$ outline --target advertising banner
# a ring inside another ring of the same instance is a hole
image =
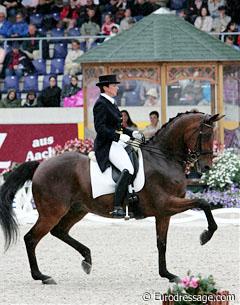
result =
[[[26,161],[47,159],[53,155],[53,148],[57,145],[63,145],[67,140],[78,138],[78,124],[22,124],[12,125],[0,125],[0,172],[9,167],[14,162],[21,163]]]

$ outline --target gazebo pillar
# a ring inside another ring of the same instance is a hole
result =
[[[220,63],[218,65],[218,70],[217,89],[217,113],[224,114],[224,110],[223,95],[223,65],[224,64]],[[224,144],[224,120],[220,120],[218,123],[218,131],[219,131],[218,135],[218,139],[220,143],[220,144]]]
[[[161,104],[161,125],[163,125],[167,120],[167,95],[166,91],[167,85],[167,66],[166,64],[162,64],[161,69]]]

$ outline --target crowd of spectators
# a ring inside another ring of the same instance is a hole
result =
[[[15,77],[19,79],[26,76],[39,74],[39,69],[37,65],[38,60],[46,60],[57,59],[59,64],[63,62],[63,67],[56,68],[54,74],[77,75],[81,73],[79,59],[84,52],[121,32],[129,29],[137,22],[162,6],[167,7],[199,29],[206,32],[229,33],[223,37],[225,43],[239,50],[240,42],[240,36],[232,34],[239,31],[240,14],[236,14],[236,10],[240,11],[237,0],[0,0],[0,78]],[[39,93],[34,90],[29,90],[24,101],[20,100],[16,88],[12,88],[1,101],[0,107],[37,106],[61,106],[68,90],[63,87],[64,97],[62,95],[61,90],[57,85],[56,78],[49,75],[49,86],[44,88]],[[50,37],[63,37],[61,36],[76,37],[72,40],[51,40]],[[149,106],[153,103],[154,94],[147,96]],[[40,38],[45,36],[49,38],[41,43],[33,38]],[[50,45],[54,45],[54,54],[50,54]],[[6,42],[5,38],[11,38],[14,40]],[[102,38],[96,38],[97,35],[102,35]],[[52,101],[46,103],[47,99]],[[236,1],[236,6],[232,5]],[[56,94],[56,98],[51,97]]]

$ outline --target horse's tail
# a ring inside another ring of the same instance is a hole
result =
[[[12,242],[16,241],[18,234],[18,226],[16,221],[13,215],[12,203],[16,193],[24,184],[28,180],[32,180],[35,171],[40,163],[37,161],[29,161],[31,162],[26,162],[17,167],[14,171],[10,173],[5,182],[0,189],[0,224],[2,227],[5,239],[5,250],[8,249]]]

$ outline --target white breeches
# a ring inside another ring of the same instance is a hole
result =
[[[109,157],[110,162],[117,168],[122,172],[125,169],[127,169],[132,176],[134,172],[133,166],[126,151],[121,143],[113,141],[110,148]]]

